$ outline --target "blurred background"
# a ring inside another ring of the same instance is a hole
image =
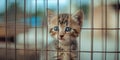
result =
[[[84,14],[84,21],[83,25],[82,30],[79,37],[78,36],[79,44],[79,60],[119,60],[120,56],[120,47],[119,40],[120,34],[119,30],[120,26],[119,11],[120,7],[119,0],[1,0],[0,3],[0,48],[0,60],[44,60],[41,58],[45,58],[45,56],[42,56],[43,52],[45,52],[45,47],[52,43],[52,39],[47,31],[47,17],[46,19],[47,13],[47,9],[50,9],[57,13],[69,13],[73,14],[78,10],[83,10]]]

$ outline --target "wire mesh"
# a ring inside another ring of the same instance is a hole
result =
[[[119,33],[120,27],[119,20],[120,20],[119,16],[120,6],[119,0],[4,0],[4,2],[0,2],[1,3],[5,3],[4,5],[0,5],[5,8],[4,12],[0,13],[0,60],[51,60],[49,55],[52,55],[51,52],[57,52],[57,55],[59,55],[59,52],[55,50],[50,47],[53,42],[53,38],[49,36],[49,27],[48,9],[50,9],[54,11],[57,16],[62,13],[66,13],[66,12],[70,14],[74,13],[77,10],[83,10],[84,14],[84,21],[82,27],[80,27],[81,31],[78,38],[77,37],[78,48],[77,53],[78,51],[78,60],[119,60],[120,56],[120,46],[119,42],[120,32]],[[57,36],[58,38],[59,36],[59,32]],[[57,23],[58,25],[60,24],[58,23]]]

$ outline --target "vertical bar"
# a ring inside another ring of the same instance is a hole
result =
[[[92,18],[91,22],[92,26],[91,24],[91,60],[93,60],[93,40],[94,34],[93,36],[94,32],[94,23],[93,25],[94,19],[93,21],[94,15],[94,0],[92,0],[92,12],[91,10],[92,14],[92,16],[91,20]]]
[[[70,7],[69,15],[71,19],[71,0],[70,0],[70,4],[69,9]],[[69,57],[71,57],[71,51],[72,53],[71,47],[72,45],[70,43],[70,51],[66,51],[69,52],[70,52],[70,56]],[[70,18],[70,22],[71,24],[71,20]],[[70,40],[71,42],[71,38],[70,36]],[[70,27],[70,24],[69,25]],[[70,31],[70,33],[71,33],[71,32]],[[69,58],[69,59],[70,59],[71,58]]]
[[[16,22],[17,10],[17,5],[16,0],[15,1],[15,36],[16,38]],[[17,57],[16,54],[16,41],[15,42],[15,60],[17,60],[16,57]],[[15,40],[17,39],[15,38],[13,39]]]
[[[26,0],[24,0],[24,60],[27,60],[25,59],[26,51],[26,45],[25,42],[26,44],[25,39],[25,19],[26,15],[25,17],[26,9]]]
[[[44,48],[43,50],[44,46],[43,48],[44,44],[45,46],[44,41],[44,28],[47,27],[43,25],[45,25],[45,20],[48,20],[44,18],[46,18],[45,13],[45,0],[43,0],[43,5],[44,3],[43,7],[44,5],[44,10],[42,23],[42,28],[41,26],[42,30],[43,37],[42,40],[43,40],[42,43],[43,41],[42,45],[42,50],[39,52],[41,53],[39,59],[41,60],[46,58],[42,57],[41,57],[44,53]]]
[[[5,1],[6,7],[5,6],[6,12],[6,14],[5,12],[6,16],[5,15],[6,20],[5,18],[6,21],[5,26],[6,24],[5,29],[6,27],[6,34],[5,35],[6,39],[5,37],[6,47],[6,55],[5,53],[6,57],[6,60],[8,60],[7,57],[7,36],[8,38],[7,34],[7,0],[5,0],[6,2]]]
[[[36,55],[36,59],[34,60],[37,60],[37,0],[35,0],[36,5],[35,6],[35,47]]]
[[[59,16],[59,0],[57,0],[57,21],[59,18],[58,19]],[[59,55],[59,51],[57,49],[57,59]],[[58,32],[57,39],[59,36],[59,30]],[[57,22],[58,26],[59,28],[59,22]],[[59,40],[58,43],[59,44]],[[59,46],[60,45],[58,45],[58,46]]]
[[[48,50],[49,52],[48,47],[48,25],[47,23],[47,28],[46,39],[46,60],[48,60]],[[48,0],[46,0],[47,1],[46,4],[47,9],[48,7]],[[47,13],[47,19],[46,24],[48,21],[48,10]]]
[[[32,16],[31,15],[32,9],[30,9],[30,29],[32,26]],[[32,4],[31,3],[29,8],[31,8]],[[27,2],[26,4],[28,4]]]
[[[102,39],[102,49],[104,52],[104,28],[103,30],[104,25],[103,27],[104,21],[104,20],[103,16],[104,18],[103,14],[104,16],[103,11],[103,7],[104,3],[103,5],[103,0],[101,0],[101,4],[102,10],[101,8],[102,15],[101,13],[102,22],[101,20],[102,24],[101,22],[102,28],[101,27],[102,33],[101,35]],[[102,60],[104,60],[104,53],[102,53]]]
[[[81,32],[80,32],[79,39],[79,45],[78,43],[79,49],[78,47],[79,51],[78,57],[79,55],[78,59],[81,60],[81,56],[80,58],[81,54],[80,56],[81,52],[80,53],[81,49],[81,34],[82,36]],[[82,9],[81,4],[82,6],[81,1],[81,0],[80,1],[80,9]],[[82,27],[80,27],[80,31],[81,31],[82,31]]]
[[[106,3],[105,8],[105,60],[107,60],[106,56],[107,58],[107,0],[105,0],[105,5]]]
[[[119,51],[119,0],[117,0],[117,52]],[[117,53],[117,55],[117,60],[119,60],[119,53]]]

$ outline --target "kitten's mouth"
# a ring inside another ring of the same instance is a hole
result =
[[[66,39],[62,38],[58,38],[58,40],[64,41]]]

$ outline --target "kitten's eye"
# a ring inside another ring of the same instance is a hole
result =
[[[66,27],[65,30],[66,32],[70,32],[72,28],[68,27]]]
[[[56,25],[54,28],[54,31],[58,31],[59,29],[58,25],[57,27]]]

